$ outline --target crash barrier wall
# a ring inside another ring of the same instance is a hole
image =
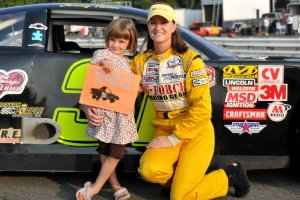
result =
[[[300,57],[300,37],[295,37],[283,36],[281,37],[237,37],[233,38],[223,37],[206,37],[206,39],[218,45],[223,47],[229,51],[238,55],[241,57],[259,57],[257,58],[273,56],[275,57],[280,56],[280,57],[284,56],[291,57]]]
[[[206,39],[218,45],[223,47],[229,51],[234,53],[242,57],[255,57],[260,58],[272,56],[278,56],[283,57],[281,56],[294,57],[300,57],[300,37],[291,37],[285,36],[287,37],[237,37],[233,38],[223,37],[206,37]],[[105,48],[104,39],[86,38],[81,38],[77,39],[73,39],[71,40],[77,43],[83,48],[93,47],[94,48]],[[138,48],[143,44],[143,38],[138,38]]]

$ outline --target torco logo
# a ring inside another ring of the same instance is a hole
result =
[[[257,78],[258,71],[257,66],[249,65],[250,66],[233,65],[229,65],[223,69],[223,73],[224,78]]]
[[[270,103],[268,108],[267,111],[268,116],[272,121],[277,122],[284,120],[287,115],[288,110],[292,109],[291,108],[291,106],[287,104],[285,104],[281,102],[272,102],[274,103]]]

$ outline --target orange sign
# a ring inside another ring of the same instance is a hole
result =
[[[127,114],[131,114],[133,111],[136,98],[139,87],[140,81],[140,76],[119,71],[115,70],[109,73],[105,73],[101,67],[89,64],[86,75],[79,102],[83,104]]]

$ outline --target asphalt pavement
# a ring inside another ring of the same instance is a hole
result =
[[[94,180],[97,175],[90,173],[39,173],[35,172],[31,173],[26,172],[0,172],[0,200],[75,200],[75,192],[88,180]],[[243,200],[300,200],[300,177],[296,176],[287,170],[259,170],[257,171],[248,171],[249,178],[252,186],[250,193]],[[153,184],[143,181],[137,173],[125,173],[119,177],[122,184],[128,188],[132,196],[131,200],[166,200],[169,198],[163,198],[161,195],[161,188],[158,184]],[[93,200],[113,200],[112,193],[108,185],[106,185],[100,193],[100,194],[93,197]],[[220,200],[230,200],[237,199],[232,196],[233,191],[231,187],[227,197],[217,199]]]

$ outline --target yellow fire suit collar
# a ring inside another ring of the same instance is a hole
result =
[[[171,47],[168,49],[163,53],[159,54],[157,54],[154,49],[152,52],[152,58],[157,61],[160,62],[165,60],[169,58],[168,57],[172,54],[173,50]]]

